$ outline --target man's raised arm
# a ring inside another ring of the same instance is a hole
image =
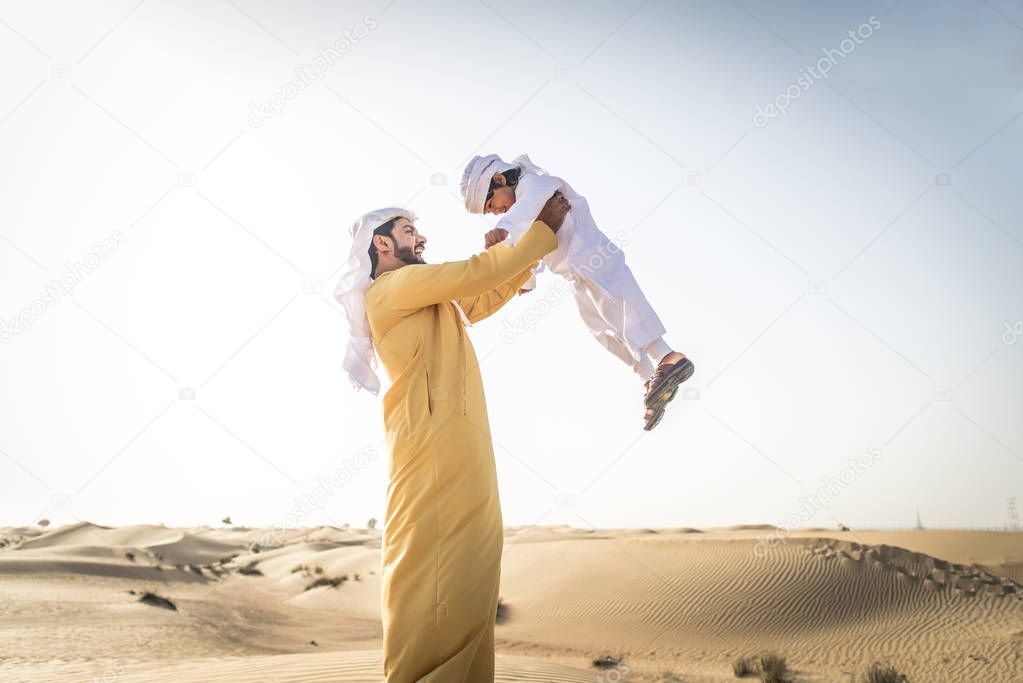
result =
[[[371,287],[368,296],[373,297],[386,296],[386,308],[397,314],[409,314],[423,307],[447,301],[476,297],[495,288],[529,268],[532,264],[557,247],[556,234],[572,206],[558,193],[549,199],[530,229],[515,246],[498,249],[489,249],[466,260],[435,265],[411,264],[385,274],[375,286]]]
[[[557,244],[554,230],[542,221],[536,221],[516,246],[487,250],[466,260],[433,265],[429,264],[405,266],[382,277],[387,277],[370,290],[370,296],[385,294],[388,298],[388,308],[397,313],[410,313],[427,306],[447,301],[475,297],[498,287],[556,248]]]
[[[532,270],[535,264],[490,291],[475,297],[465,297],[456,301],[465,314],[470,323],[476,323],[494,314],[506,304],[532,276]],[[494,245],[498,248],[508,248],[510,247]]]

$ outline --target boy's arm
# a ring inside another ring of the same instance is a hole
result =
[[[511,244],[515,244],[531,226],[547,202],[556,191],[560,189],[561,183],[560,179],[548,175],[524,174],[516,193],[516,201],[500,219],[495,227],[508,231]]]
[[[532,269],[536,266],[535,262],[519,274],[496,288],[477,297],[464,298],[458,301],[458,305],[464,312],[470,323],[475,323],[492,315],[502,308],[518,291],[520,287],[532,277]],[[511,248],[498,245],[497,248]]]
[[[380,304],[397,314],[406,315],[427,306],[447,301],[478,297],[521,273],[542,257],[557,247],[555,232],[544,222],[536,221],[515,247],[494,248],[473,256],[467,260],[434,265],[408,265],[390,273],[369,291],[371,295],[386,297]]]

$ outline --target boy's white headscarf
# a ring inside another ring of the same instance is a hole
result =
[[[461,183],[461,191],[466,208],[470,213],[479,214],[484,213],[484,207],[491,180],[494,174],[516,168],[516,164],[503,161],[498,155],[481,156],[477,155],[466,166]]]
[[[416,218],[411,212],[400,208],[384,208],[365,214],[351,226],[352,246],[334,296],[345,308],[350,335],[343,363],[343,367],[356,388],[364,388],[376,395],[379,391],[381,382],[374,371],[377,364],[369,322],[366,314],[365,299],[371,283],[372,266],[368,251],[371,244],[374,230],[393,218],[402,217],[414,222]]]
[[[464,171],[461,183],[461,190],[466,209],[471,213],[484,214],[484,207],[490,183],[495,173],[503,173],[512,169],[519,168],[525,173],[532,173],[546,176],[546,170],[534,164],[526,153],[517,157],[510,163],[503,161],[498,155],[476,156],[469,162]]]

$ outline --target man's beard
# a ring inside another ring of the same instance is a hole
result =
[[[413,248],[405,247],[398,247],[395,252],[395,257],[397,258],[406,264],[411,265],[421,264],[425,263],[420,256],[415,255]]]

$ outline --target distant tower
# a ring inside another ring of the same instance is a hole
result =
[[[1013,531],[1018,531],[1020,527],[1019,519],[1016,502],[1016,497],[1014,496],[1007,499],[1008,526],[1008,530]]]
[[[916,518],[917,516],[916,529],[919,530],[923,530],[924,528],[919,513],[919,509],[917,509]]]

